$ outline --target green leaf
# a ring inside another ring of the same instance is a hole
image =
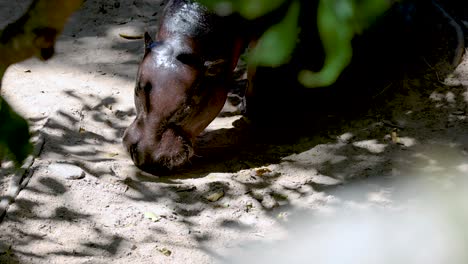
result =
[[[253,49],[249,55],[249,63],[254,65],[275,67],[288,62],[293,51],[296,45],[299,32],[298,20],[300,9],[300,4],[297,0],[292,2],[286,15],[281,22],[269,28],[259,40],[257,46]]]
[[[159,216],[152,212],[145,212],[144,215],[144,217],[154,222],[157,222],[161,220],[163,218]]]
[[[221,190],[218,190],[205,197],[208,201],[213,202],[215,202],[219,200],[225,195],[224,190],[220,189]]]
[[[166,256],[170,256],[172,253],[172,251],[164,247],[162,248],[157,249],[158,251],[162,253],[162,254]]]
[[[197,1],[214,10],[224,14],[232,12],[238,12],[244,17],[248,19],[254,19],[258,17],[262,16],[274,10],[280,6],[285,0],[197,0]]]
[[[259,0],[255,1],[249,0],[233,0],[230,2],[237,2],[239,13],[248,19],[253,19],[264,15],[274,10],[280,6],[284,1],[285,0]]]
[[[384,0],[364,0],[356,2],[357,18],[359,21],[358,23],[364,28],[368,27],[377,20],[377,18],[384,14],[390,7],[391,5],[390,1]],[[357,32],[360,33],[362,32]]]
[[[389,8],[391,1],[385,0],[320,0],[318,5],[317,16],[311,16],[311,19],[317,19],[318,29],[325,52],[325,60],[323,68],[318,72],[314,72],[307,70],[300,72],[298,77],[300,82],[307,87],[317,87],[328,86],[334,83],[342,72],[350,63],[353,54],[351,42],[354,36],[361,33]],[[295,0],[291,5],[288,12],[281,22],[268,29],[260,39],[257,46],[249,55],[249,63],[262,66],[277,66],[288,62],[296,43],[299,27],[297,22],[300,10],[299,1]],[[237,12],[250,20],[264,15],[278,8],[286,0],[197,0],[215,10],[225,13]]]
[[[349,64],[351,60],[353,51],[351,42],[355,34],[360,34],[366,28],[371,25],[378,16],[382,15],[384,11],[388,9],[389,3],[385,0],[366,0],[362,1],[350,0],[320,0],[317,11],[317,23],[320,36],[325,52],[325,60],[323,68],[318,72],[314,72],[307,70],[303,70],[298,77],[300,82],[307,87],[319,87],[328,86],[334,83],[342,72]]]
[[[14,111],[6,101],[0,97],[0,159],[2,158],[2,154],[6,154],[11,157],[14,162],[19,166],[27,156],[31,153],[33,148],[30,139],[29,127],[27,121]]]

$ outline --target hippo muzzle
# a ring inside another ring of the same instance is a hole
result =
[[[175,128],[167,128],[161,134],[151,138],[149,137],[143,132],[144,128],[138,126],[138,121],[127,128],[124,138],[124,143],[135,165],[145,171],[154,172],[161,172],[170,171],[176,168],[179,168],[189,162],[194,153],[191,140],[185,136],[183,136],[183,131],[179,131]]]

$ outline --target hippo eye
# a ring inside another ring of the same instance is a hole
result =
[[[198,66],[202,65],[202,61],[200,57],[194,54],[188,53],[182,53],[178,55],[177,55],[176,59],[183,63],[187,65],[194,66]]]

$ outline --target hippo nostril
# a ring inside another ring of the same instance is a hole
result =
[[[146,93],[147,93],[151,92],[152,88],[153,88],[151,83],[147,83],[143,88],[145,92]]]
[[[138,147],[138,143],[135,143],[130,145],[128,150],[131,157],[133,161],[137,164],[138,164],[138,154],[137,149]]]

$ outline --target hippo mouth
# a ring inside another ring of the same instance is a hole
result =
[[[155,154],[154,160],[161,166],[170,170],[181,167],[190,161],[190,158],[194,155],[194,151],[192,146],[192,142],[182,133],[175,128],[171,128],[166,130],[161,136],[161,138],[158,149]]]
[[[142,145],[137,143],[128,147],[128,151],[136,166],[145,171],[151,173],[167,173],[180,168],[189,163],[194,153],[191,140],[180,131],[182,130],[176,127],[165,129],[158,137],[156,148],[141,149]]]

